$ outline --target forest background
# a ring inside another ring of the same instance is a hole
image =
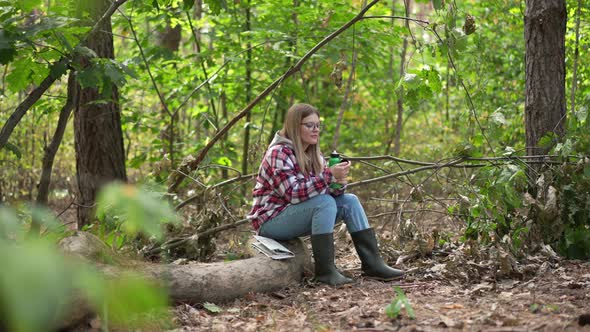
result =
[[[287,108],[295,102],[308,102],[321,110],[323,154],[336,150],[354,162],[350,189],[362,198],[374,224],[394,229],[391,242],[401,247],[404,241],[416,236],[416,224],[426,222],[458,225],[458,230],[443,230],[435,236],[437,246],[455,240],[502,244],[516,256],[546,243],[568,258],[590,257],[590,141],[587,117],[590,98],[590,70],[587,63],[590,6],[581,0],[553,1],[565,10],[544,10],[546,25],[563,34],[532,53],[527,37],[534,36],[534,23],[524,24],[527,12],[533,17],[535,1],[282,1],[108,0],[82,1],[21,0],[0,2],[0,63],[4,66],[1,85],[0,194],[4,256],[13,256],[14,281],[31,272],[20,263],[59,260],[61,255],[45,249],[75,228],[95,233],[112,248],[138,252],[151,260],[170,261],[180,257],[204,261],[215,258],[215,236],[223,229],[241,227],[250,205],[253,176],[267,144],[281,125]],[[220,256],[239,258],[250,232],[243,231]],[[3,303],[0,308],[18,318],[12,324],[42,324],[44,318],[27,322],[18,306]],[[535,81],[529,66],[536,59],[547,62],[545,80]],[[13,247],[14,240],[35,243],[28,255]],[[552,106],[533,104],[533,97],[551,93]],[[90,278],[99,289],[104,281],[89,272],[79,279]],[[104,187],[114,179],[138,186],[117,184]],[[20,302],[16,293],[6,302]]]

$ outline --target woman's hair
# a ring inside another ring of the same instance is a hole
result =
[[[301,103],[292,105],[287,112],[284,123],[283,128],[280,133],[293,142],[295,155],[302,172],[307,175],[311,171],[318,175],[323,169],[323,163],[319,143],[311,145],[304,152],[300,132],[302,119],[310,115],[315,114],[319,117],[320,115],[318,110],[314,107],[308,104]]]

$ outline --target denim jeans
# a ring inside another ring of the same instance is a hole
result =
[[[298,204],[290,205],[275,217],[262,224],[259,230],[261,236],[272,238],[276,240],[288,240],[303,236],[332,233],[337,220],[343,220],[346,225],[349,232],[357,232],[369,228],[367,217],[361,204],[356,195],[347,193],[335,197],[325,194],[319,195]]]

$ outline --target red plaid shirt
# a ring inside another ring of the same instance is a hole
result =
[[[292,146],[286,142],[281,142],[275,145],[271,145],[266,152],[259,169],[255,187],[253,191],[253,206],[247,218],[251,219],[253,227],[257,232],[263,223],[275,217],[289,205],[299,203],[321,194],[331,194],[335,196],[342,194],[346,187],[339,189],[330,189],[329,184],[336,181],[323,159],[324,169],[319,175],[311,172],[307,175],[303,174],[298,164]]]

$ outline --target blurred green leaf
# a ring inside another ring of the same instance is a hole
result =
[[[73,275],[64,260],[48,242],[40,240],[29,240],[24,245],[8,244],[0,241],[0,259],[3,271],[0,281],[0,296],[3,306],[8,318],[8,324],[11,331],[22,332],[31,332],[52,330],[65,314],[67,307],[67,300],[72,290],[71,286]]]
[[[157,193],[144,190],[131,185],[119,183],[112,183],[103,188],[99,194],[97,200],[97,217],[102,220],[108,215],[119,215],[123,221],[122,228],[127,234],[132,235],[142,232],[158,238],[162,237],[162,224],[168,222],[177,222],[177,217],[167,201]]]
[[[222,309],[213,303],[205,302],[203,305],[203,307],[207,310],[212,313],[217,313],[222,312]]]
[[[437,11],[442,9],[443,8],[442,4],[442,0],[432,0],[433,6],[436,11],[437,9]]]
[[[168,302],[166,292],[152,283],[137,275],[128,274],[113,280],[107,280],[104,288],[106,302],[103,308],[110,319],[117,323],[122,323],[128,326],[141,326],[145,320],[150,320],[148,314],[153,315],[155,312],[158,320],[168,319],[167,314],[167,308]]]
[[[17,2],[20,8],[25,12],[29,12],[36,8],[38,8],[41,4],[41,0],[17,0]]]
[[[18,218],[14,210],[4,205],[0,205],[0,241],[3,239],[7,239],[15,236],[19,232],[20,228]]]
[[[227,9],[227,4],[226,0],[205,0],[205,2],[209,7],[214,15],[218,15],[221,13],[222,9]]]

